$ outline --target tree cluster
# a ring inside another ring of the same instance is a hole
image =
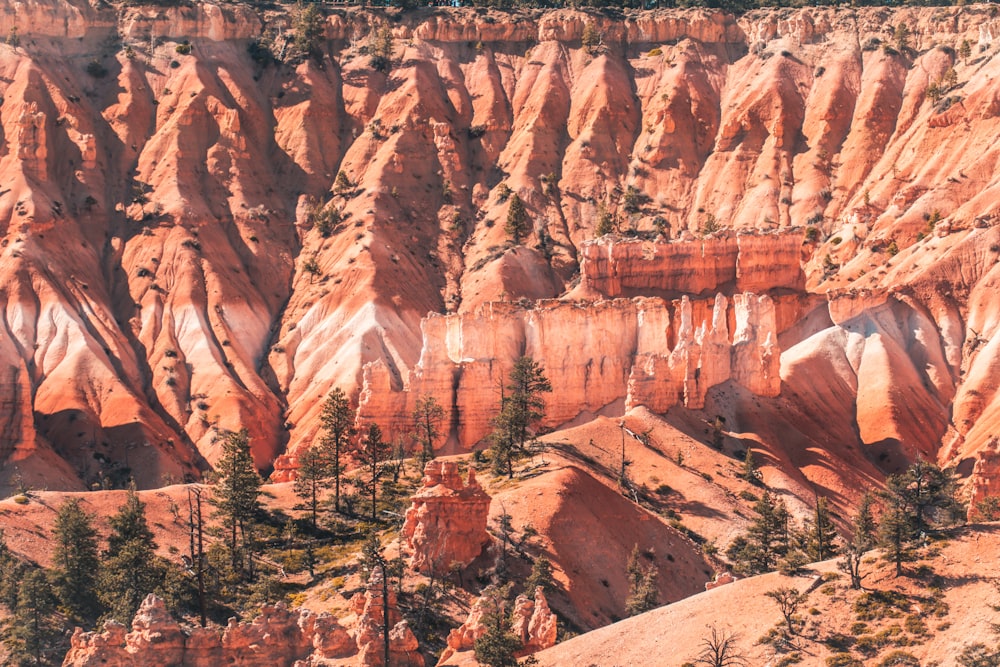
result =
[[[876,520],[876,497],[868,493],[863,497],[854,516],[850,518],[851,532],[845,541],[838,538],[825,498],[818,498],[811,518],[800,531],[794,527],[785,503],[766,490],[754,507],[755,517],[747,531],[735,538],[725,553],[737,572],[750,575],[779,569],[792,573],[807,563],[827,559],[838,553],[842,556],[839,567],[850,576],[852,588],[860,588],[863,577],[861,570],[863,555],[877,546],[882,548],[885,560],[895,564],[897,576],[903,573],[903,564],[915,558],[916,551],[932,530],[951,524],[962,512],[955,498],[954,472],[924,461],[917,461],[903,473],[887,477],[886,490],[879,494],[881,505],[880,519]]]
[[[91,627],[101,619],[113,619],[128,625],[146,594],[156,592],[167,599],[174,599],[170,586],[173,574],[169,563],[155,554],[156,544],[146,521],[144,504],[140,501],[133,486],[128,492],[124,503],[109,520],[110,531],[105,549],[101,552],[93,518],[83,510],[80,499],[70,498],[59,507],[54,526],[54,549],[51,569],[45,569],[15,558],[6,545],[0,531],[0,603],[8,609],[9,616],[0,626],[0,638],[12,665],[42,665],[59,664],[66,647],[68,629],[75,625]]]

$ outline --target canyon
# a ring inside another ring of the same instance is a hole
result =
[[[317,437],[320,400],[336,385],[353,397],[360,422],[376,418],[403,432],[415,396],[430,394],[449,411],[450,430],[441,451],[468,451],[485,437],[498,400],[481,388],[498,386],[515,357],[528,353],[541,359],[555,385],[546,426],[644,406],[661,413],[676,404],[700,410],[711,387],[733,380],[761,397],[788,396],[808,422],[828,423],[887,470],[918,453],[959,464],[968,476],[996,420],[991,287],[996,263],[996,156],[995,19],[992,7],[756,11],[738,18],[711,10],[664,10],[609,17],[567,10],[510,16],[486,10],[424,10],[404,14],[337,10],[325,17],[319,55],[282,64],[252,59],[247,47],[266,35],[288,42],[293,16],[239,5],[97,8],[77,0],[35,0],[0,18],[0,33],[19,30],[21,45],[0,48],[4,156],[0,160],[4,319],[0,483],[75,489],[133,475],[142,487],[199,477],[218,456],[220,431],[248,428],[259,468],[281,480],[294,476],[295,454]],[[528,237],[514,245],[502,230],[511,192],[519,195],[530,218]],[[392,69],[378,72],[363,53],[379,24],[392,31]],[[910,43],[890,50],[893,24],[911,25]],[[602,213],[614,219],[618,234],[593,240]],[[832,377],[831,390],[802,385],[812,372]],[[587,24],[602,35],[597,48],[579,42]],[[833,391],[822,413],[809,414],[819,391]],[[332,228],[315,222],[335,210]]]
[[[314,48],[301,52],[299,8],[206,2],[167,7],[68,0],[25,0],[1,14],[0,79],[0,494],[121,489],[131,477],[146,493],[204,479],[221,455],[225,432],[247,429],[256,467],[278,487],[295,479],[301,454],[321,438],[321,403],[335,387],[346,391],[359,428],[378,422],[389,441],[409,445],[417,403],[431,399],[445,411],[435,453],[451,458],[486,448],[509,372],[522,355],[540,362],[552,386],[527,474],[515,487],[462,475],[452,459],[428,470],[401,537],[417,570],[441,576],[438,550],[466,568],[478,568],[500,513],[539,533],[561,593],[519,601],[522,639],[541,649],[554,641],[549,609],[583,632],[618,620],[628,582],[614,570],[640,545],[660,567],[660,599],[673,602],[702,591],[719,564],[701,552],[705,543],[724,546],[747,521],[734,461],[751,451],[769,488],[782,495],[796,519],[807,517],[817,496],[827,497],[842,529],[859,496],[920,458],[955,468],[965,496],[976,502],[1000,493],[1000,385],[1000,302],[1000,13],[995,6],[770,9],[735,15],[706,8],[612,11],[425,8],[410,10],[324,7]],[[269,606],[262,622],[298,628],[295,660],[355,660],[381,651],[371,627],[360,644],[331,618]],[[682,515],[699,542],[640,505],[638,487]],[[79,652],[133,640],[121,626],[73,639]],[[187,641],[151,600],[133,641],[145,642],[142,623],[165,626],[177,651]],[[16,553],[44,552],[36,528],[10,523]],[[480,628],[473,617],[447,644],[461,659]],[[415,641],[403,623],[394,652],[416,665]],[[323,649],[306,629],[325,622],[338,641]],[[205,640],[205,656],[227,649],[222,630]],[[385,64],[372,59],[381,35],[392,44]],[[523,231],[510,233],[518,201],[525,211]],[[383,603],[360,599],[356,617]],[[6,502],[9,517],[29,511]]]

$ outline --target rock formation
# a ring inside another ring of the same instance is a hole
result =
[[[732,379],[761,396],[778,396],[780,380],[775,306],[768,295],[736,294],[732,304],[722,295],[710,300],[692,300],[685,296],[670,303],[660,298],[615,299],[586,304],[544,300],[529,309],[506,303],[488,303],[475,313],[430,317],[423,322],[424,342],[419,363],[400,389],[395,389],[388,367],[377,363],[366,366],[359,410],[360,420],[376,419],[392,432],[405,432],[416,398],[430,394],[447,410],[445,422],[458,425],[452,436],[461,447],[469,447],[487,436],[500,399],[484,388],[500,388],[515,360],[524,353],[542,364],[554,390],[546,398],[544,425],[557,426],[586,412],[597,413],[617,404],[632,407],[642,405],[660,413],[677,404],[700,409],[710,388]],[[737,330],[730,334],[729,319],[733,317]]]
[[[456,462],[433,460],[426,464],[422,486],[412,498],[412,504],[406,512],[402,535],[411,553],[411,567],[420,573],[443,575],[455,564],[465,567],[478,557],[491,538],[486,528],[489,513],[490,497],[477,482],[474,469],[469,469],[467,480],[463,482]]]
[[[355,639],[358,651],[358,666],[363,667],[386,667],[384,634],[387,610],[388,616],[389,642],[389,660],[392,667],[423,667],[424,661],[418,650],[418,643],[406,621],[402,619],[397,607],[395,593],[391,586],[386,586],[383,591],[384,575],[381,568],[376,568],[371,574],[365,594],[359,605],[358,621],[355,630]]]
[[[374,70],[364,50],[384,15],[357,8],[325,8],[325,37],[315,59],[296,60],[275,40],[281,67],[251,58],[247,45],[266,33],[288,36],[289,14],[230,4],[120,8],[74,0],[31,0],[0,16],[0,36],[17,27],[22,45],[0,47],[0,402],[0,488],[18,475],[31,485],[80,489],[130,470],[141,487],[200,476],[219,455],[219,431],[247,427],[260,469],[276,465],[277,479],[290,477],[297,451],[315,440],[322,399],[334,385],[345,389],[367,418],[401,431],[416,396],[429,393],[450,409],[454,450],[483,438],[497,399],[488,392],[523,352],[543,359],[555,386],[546,427],[637,406],[698,408],[719,378],[770,398],[780,386],[809,449],[834,430],[858,447],[955,461],[976,456],[1000,426],[995,370],[997,215],[998,21],[989,7],[807,8],[733,15],[710,9],[640,11],[613,18],[571,9],[521,14],[463,9],[406,13],[393,23],[392,70]],[[804,382],[822,366],[838,377],[833,417],[813,424],[815,388]],[[519,244],[508,238],[503,226],[513,192],[525,203],[531,227]],[[900,23],[910,26],[912,52],[880,48]],[[593,237],[602,211],[635,239]],[[600,297],[663,297],[665,305],[597,302]],[[605,37],[593,54],[579,40],[588,23]],[[776,326],[769,333],[769,305],[737,299],[744,291],[771,298]],[[690,319],[673,300],[689,298]],[[546,298],[579,300],[556,308]]]
[[[206,628],[181,626],[171,617],[162,600],[151,594],[142,603],[132,623],[132,631],[113,621],[109,621],[102,632],[84,632],[78,628],[71,639],[71,647],[63,663],[64,667],[146,667],[153,665],[174,665],[178,667],[216,667],[221,664],[251,667],[306,665],[321,665],[324,660],[344,658],[356,651],[348,634],[332,616],[304,610],[291,611],[283,603],[263,607],[259,616],[249,623],[239,623],[233,618],[225,628],[210,627]]]
[[[557,618],[550,609],[543,591],[539,586],[534,592],[533,598],[523,594],[515,599],[512,612],[511,631],[521,642],[523,648],[518,652],[518,656],[524,656],[555,645],[557,636]],[[487,613],[486,596],[480,596],[473,604],[466,622],[449,633],[447,640],[447,647],[438,662],[438,667],[453,664],[452,659],[457,653],[472,650],[476,641],[486,632],[483,617]]]
[[[580,266],[582,287],[606,297],[631,296],[703,294],[724,290],[748,291],[760,293],[775,289],[804,289],[805,276],[802,270],[801,257],[804,235],[801,229],[767,234],[718,235],[703,239],[687,239],[668,241],[646,241],[608,236],[582,244]]]

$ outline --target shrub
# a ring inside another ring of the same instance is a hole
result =
[[[183,42],[175,46],[175,52],[181,55],[187,55],[191,53],[192,47],[188,40],[184,40]]]
[[[104,78],[108,73],[107,68],[97,59],[92,59],[86,66],[85,71],[91,76],[95,78]]]
[[[584,27],[581,39],[582,45],[591,55],[595,55],[602,44],[603,36],[593,23],[588,22]]]
[[[845,652],[832,655],[826,658],[826,667],[863,667],[863,662],[854,658],[851,654]]]
[[[878,663],[878,667],[920,667],[920,662],[916,657],[906,651],[896,650],[886,656],[882,661]]]
[[[663,52],[661,48],[659,47],[655,47],[649,51],[647,55],[650,57],[656,57],[661,56]]]

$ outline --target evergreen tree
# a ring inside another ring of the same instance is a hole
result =
[[[238,573],[247,572],[252,574],[254,544],[253,535],[254,522],[261,511],[260,497],[262,481],[254,465],[250,448],[248,431],[244,429],[237,432],[226,432],[223,442],[223,453],[216,466],[218,480],[213,489],[212,502],[217,507],[217,515],[223,522],[233,570]],[[244,552],[247,559],[246,569],[243,564]]]
[[[11,665],[21,666],[50,665],[55,664],[51,658],[59,658],[56,654],[64,652],[58,641],[61,629],[55,618],[55,600],[44,571],[39,569],[32,569],[19,581],[17,600],[12,616],[3,624],[2,641]]]
[[[347,397],[341,388],[337,387],[332,390],[325,400],[321,413],[320,418],[325,434],[321,439],[320,446],[327,463],[329,475],[333,477],[334,483],[334,509],[338,514],[341,510],[340,504],[341,494],[341,479],[343,474],[342,457],[345,448],[350,440],[356,433],[354,426],[354,415]]]
[[[534,560],[531,572],[525,583],[525,592],[530,596],[534,595],[536,588],[541,587],[544,593],[550,593],[556,588],[552,576],[552,565],[548,558],[544,556],[540,556]]]
[[[370,55],[370,66],[377,71],[382,72],[388,72],[392,66],[393,44],[392,30],[387,26],[383,26],[371,32],[368,46],[368,50]]]
[[[838,536],[830,518],[826,497],[817,497],[813,517],[804,534],[804,551],[811,562],[821,561],[832,557],[837,553],[835,541]]]
[[[515,653],[524,647],[519,638],[511,632],[511,624],[507,607],[507,600],[510,594],[511,584],[498,587],[492,586],[483,591],[483,596],[486,609],[482,619],[486,631],[474,642],[474,655],[478,662],[489,667],[516,667],[518,663]]]
[[[505,231],[508,236],[516,245],[529,233],[527,213],[523,203],[517,193],[511,194],[505,227]]]
[[[726,551],[727,558],[734,564],[734,569],[745,574],[758,574],[774,570],[779,558],[787,554],[790,540],[789,514],[782,500],[775,502],[769,491],[765,491],[754,507],[757,517],[751,525],[746,534],[737,537]]]
[[[445,413],[443,408],[432,395],[427,394],[418,399],[412,416],[416,435],[417,442],[420,448],[420,456],[421,470],[427,462],[435,457],[434,448],[440,436],[441,425],[444,419]]]
[[[643,567],[639,561],[640,554],[637,543],[630,555],[627,565],[627,574],[629,589],[625,604],[625,608],[627,616],[634,616],[656,608],[659,604],[658,599],[657,572],[654,566]]]
[[[552,388],[541,365],[528,356],[522,356],[515,363],[509,375],[505,401],[500,411],[506,412],[514,443],[523,451],[531,427],[544,417],[545,401],[541,394],[551,392]]]
[[[502,398],[500,411],[491,421],[493,430],[489,437],[491,443],[490,447],[491,465],[493,473],[497,475],[507,474],[509,478],[513,478],[513,462],[515,451],[515,428],[512,423],[512,412],[504,407],[508,404]]]
[[[913,464],[901,475],[892,475],[887,479],[885,495],[889,503],[898,507],[911,514],[913,518],[913,529],[915,533],[923,533],[935,526],[951,523],[960,509],[955,499],[955,485],[954,474],[951,469],[943,469],[931,463],[920,460]]]
[[[371,522],[377,522],[377,493],[379,481],[385,470],[383,463],[389,454],[389,446],[383,439],[380,427],[374,422],[369,424],[366,434],[363,439],[360,454],[369,475],[369,480],[367,484],[367,490],[370,495],[371,503]]]
[[[499,542],[495,543],[493,547],[496,553],[494,565],[494,581],[500,583],[506,583],[509,577],[509,569],[508,558],[513,532],[512,516],[506,512],[505,508],[502,504],[501,512],[497,518],[497,527]]]
[[[4,536],[4,531],[0,527],[0,603],[7,607],[12,612],[16,606],[18,594],[19,583],[22,577],[24,569],[23,563],[14,556],[7,545]]]
[[[162,563],[155,553],[156,545],[153,534],[148,526],[145,514],[145,505],[140,501],[133,485],[129,490],[125,502],[109,520],[111,529],[107,549],[102,555],[102,565],[99,575],[99,585],[98,595],[109,616],[128,627],[132,619],[144,598],[162,583],[164,573]]]
[[[295,494],[305,502],[310,512],[310,519],[313,530],[317,530],[317,518],[321,491],[325,488],[328,477],[329,467],[323,459],[322,454],[314,448],[310,447],[299,456],[295,482],[293,488]]]
[[[305,57],[310,57],[318,61],[323,57],[321,47],[325,34],[325,23],[324,18],[317,4],[311,3],[306,6],[298,5],[293,21],[294,38],[292,44],[294,51]]]
[[[741,475],[745,480],[755,485],[760,485],[763,476],[759,470],[751,449],[748,446],[744,459]]]
[[[783,587],[766,592],[765,595],[773,599],[779,607],[779,609],[786,623],[789,634],[796,634],[795,623],[797,609],[806,598],[807,594],[799,592],[796,588],[788,587]]]
[[[901,576],[903,572],[903,563],[915,560],[915,552],[913,541],[915,535],[914,528],[915,523],[912,515],[902,505],[890,504],[882,515],[879,527],[879,544],[883,550],[883,556],[887,561],[896,564],[896,576]]]
[[[72,498],[63,503],[58,512],[55,522],[55,546],[53,556],[53,579],[55,594],[63,610],[75,622],[90,626],[99,614],[99,606],[97,598],[97,574],[99,567],[97,535],[90,517],[82,508],[78,499]]]
[[[856,590],[860,589],[862,580],[861,568],[863,556],[875,546],[877,526],[872,513],[873,497],[869,492],[862,497],[857,511],[852,520],[852,532],[851,539],[845,546],[842,560],[837,564],[840,570],[848,573],[851,579],[851,587]]]

